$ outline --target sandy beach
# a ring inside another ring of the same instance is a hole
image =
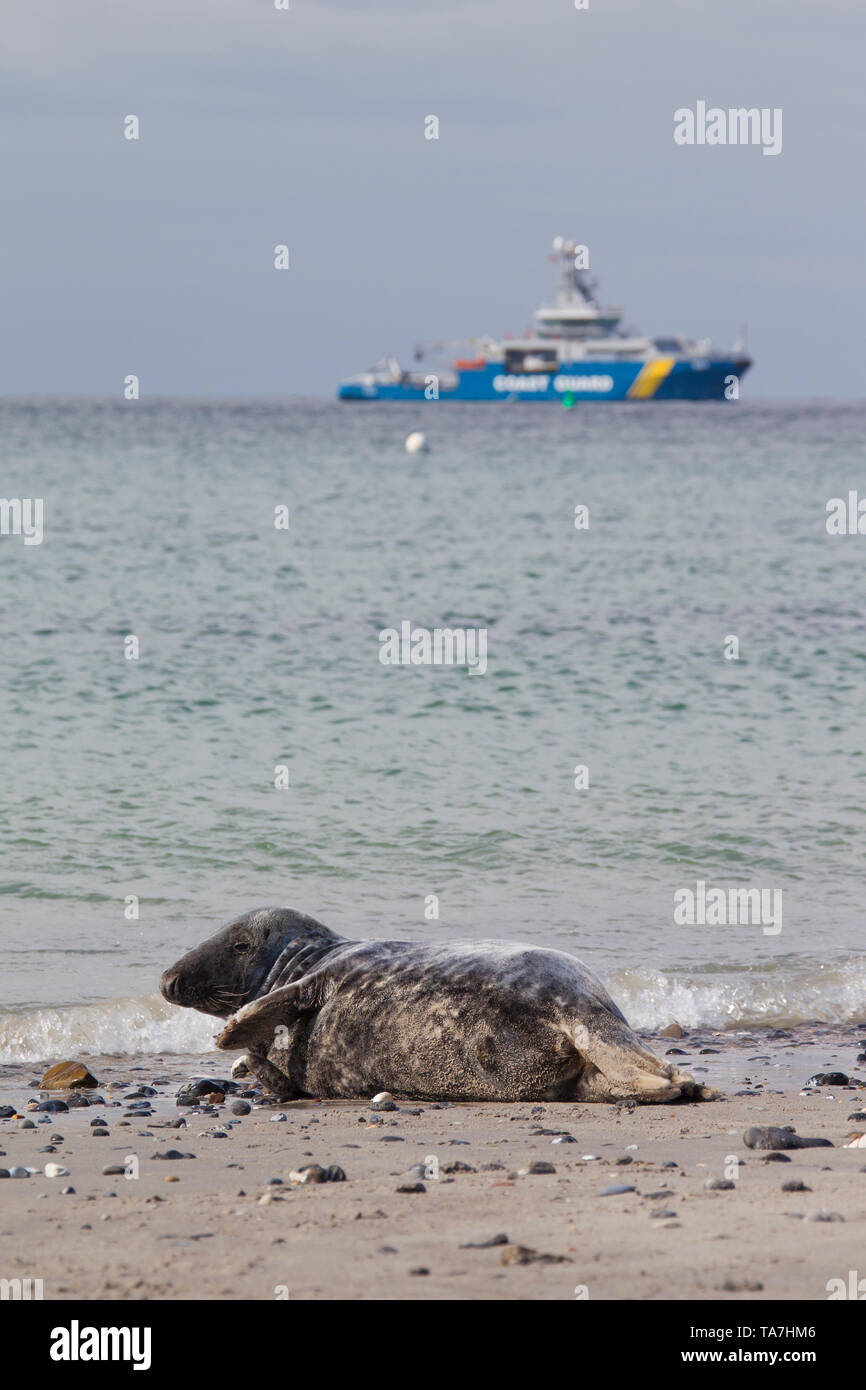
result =
[[[230,1111],[245,1083],[221,1105],[177,1106],[177,1089],[194,1077],[228,1079],[231,1055],[82,1058],[101,1083],[89,1106],[47,1115],[26,1107],[39,1098],[39,1067],[18,1064],[0,1069],[0,1103],[27,1117],[0,1119],[0,1166],[39,1168],[37,1175],[0,1182],[2,1277],[42,1279],[44,1299],[595,1299],[828,1299],[827,1281],[861,1270],[866,1229],[866,1149],[843,1147],[866,1103],[866,1070],[855,1061],[864,1030],[812,1026],[789,1031],[689,1034],[678,1041],[645,1034],[654,1051],[681,1050],[678,1063],[724,1092],[724,1099],[701,1105],[435,1104],[397,1097],[398,1109],[375,1112],[368,1102],[251,1103],[248,1115]],[[783,1162],[744,1145],[744,1130],[759,1125],[793,1126],[798,1135],[828,1139],[833,1146],[790,1151]],[[297,1184],[289,1176],[310,1164],[339,1165],[346,1180]],[[844,1072],[850,1084],[803,1087],[811,1075]],[[137,1159],[138,1178],[103,1174],[104,1166],[125,1166],[130,1155]],[[68,1168],[70,1176],[46,1177],[47,1162]],[[733,1188],[707,1189],[707,1180],[733,1178]],[[145,1100],[154,1108],[148,1117],[129,1109]],[[172,1149],[195,1158],[158,1158]],[[127,1101],[142,1086],[157,1093]],[[554,1171],[526,1172],[533,1164],[552,1165]],[[808,1190],[782,1190],[795,1181]]]

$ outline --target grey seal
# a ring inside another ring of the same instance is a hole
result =
[[[714,1099],[716,1093],[647,1051],[599,980],[576,958],[562,951],[494,940],[427,945],[404,941],[350,940],[292,909],[262,908],[239,917],[182,958],[161,976],[160,991],[169,1002],[229,1020],[215,1041],[220,1049],[247,1049],[246,1063],[256,1079],[281,1098],[368,1098],[383,1090],[420,1099],[463,1101],[631,1101],[643,1103]]]

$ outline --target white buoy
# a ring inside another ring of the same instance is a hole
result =
[[[426,437],[423,432],[416,431],[409,434],[405,441],[405,448],[407,453],[413,454],[428,451],[428,446]]]

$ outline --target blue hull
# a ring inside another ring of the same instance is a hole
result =
[[[344,400],[384,400],[408,402],[428,400],[479,401],[509,400],[558,402],[567,406],[583,401],[666,400],[721,400],[732,397],[736,389],[731,379],[741,380],[751,364],[749,358],[710,358],[699,362],[659,357],[642,362],[617,363],[601,361],[562,365],[557,372],[537,372],[514,375],[505,374],[501,364],[447,372],[447,385],[434,373],[408,372],[401,381],[355,378],[339,384],[338,398]]]

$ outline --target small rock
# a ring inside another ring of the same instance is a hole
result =
[[[9,1176],[12,1178],[28,1178],[32,1175],[29,1169],[20,1165],[14,1165],[9,1171]]]
[[[45,1177],[53,1178],[70,1176],[70,1170],[56,1163],[47,1163],[44,1168]]]
[[[39,1085],[42,1090],[95,1088],[100,1084],[83,1063],[71,1061],[65,1061],[53,1065],[44,1074]]]
[[[526,1167],[519,1169],[519,1176],[555,1174],[556,1170],[555,1166],[550,1162],[542,1160],[532,1160]]]
[[[845,1218],[840,1214],[829,1209],[819,1209],[807,1215],[807,1220],[815,1222],[844,1222]]]
[[[744,1142],[747,1147],[755,1149],[798,1149],[810,1147],[833,1147],[831,1141],[823,1138],[808,1138],[797,1135],[791,1127],[765,1127],[761,1126],[748,1128],[744,1134]]]
[[[730,1180],[715,1178],[711,1177],[705,1181],[704,1186],[705,1190],[734,1190],[735,1186],[734,1182]]]
[[[680,1039],[685,1036],[685,1030],[675,1020],[661,1030],[658,1036],[664,1038],[673,1038]]]
[[[191,1153],[185,1153],[176,1149],[167,1149],[169,1150],[157,1151],[151,1156],[155,1159],[168,1160],[194,1159],[195,1155]]]
[[[614,1184],[606,1187],[601,1191],[601,1196],[617,1195],[621,1195],[635,1192],[637,1188],[633,1185],[621,1184]]]
[[[544,1263],[554,1263],[573,1262],[569,1257],[565,1256],[540,1253],[532,1248],[519,1245],[508,1245],[503,1248],[500,1258],[500,1264],[506,1266],[514,1264],[523,1265],[537,1262]]]
[[[813,1191],[805,1183],[797,1179],[791,1179],[784,1182],[781,1189],[784,1192],[808,1192]]]
[[[412,1194],[419,1193],[425,1193],[427,1190],[423,1182],[418,1181],[413,1183],[402,1184],[394,1190],[398,1193]]]
[[[224,1100],[226,1091],[235,1088],[230,1081],[225,1081],[199,1077],[195,1078],[181,1086],[176,1095],[176,1105],[181,1106],[194,1105],[202,1098],[217,1094],[220,1101]]]
[[[840,1072],[828,1072],[813,1075],[804,1084],[808,1087],[837,1086],[845,1086],[849,1084],[849,1080],[848,1076]]]
[[[102,1127],[90,1129],[92,1137],[110,1137],[110,1132],[107,1128]]]
[[[459,1248],[472,1249],[483,1249],[510,1244],[507,1234],[499,1233],[484,1241],[467,1243],[459,1246]]]
[[[398,1107],[395,1102],[393,1096],[387,1092],[382,1092],[374,1096],[370,1104],[371,1109],[377,1111],[396,1111]]]
[[[248,1101],[239,1099],[232,1102],[230,1106],[230,1110],[232,1114],[240,1116],[250,1114],[252,1107]]]

